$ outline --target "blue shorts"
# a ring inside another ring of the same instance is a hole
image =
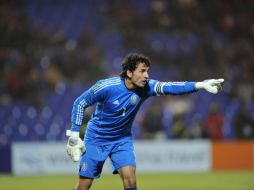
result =
[[[80,163],[79,171],[79,175],[82,177],[95,178],[99,178],[101,174],[102,170],[105,160],[109,157],[111,160],[113,173],[115,174],[118,173],[118,169],[125,166],[131,166],[136,167],[135,155],[134,150],[133,143],[129,141],[125,142],[118,142],[113,144],[107,145],[101,145],[99,146],[86,144],[86,150],[83,154]]]

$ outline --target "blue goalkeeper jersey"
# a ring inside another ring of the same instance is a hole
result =
[[[114,143],[118,141],[128,141],[132,139],[131,130],[131,126],[138,111],[143,102],[150,96],[157,96],[167,94],[176,95],[190,93],[196,91],[195,86],[195,82],[162,82],[150,79],[143,88],[138,87],[138,88],[131,90],[127,88],[123,78],[119,77],[112,77],[104,80],[100,80],[76,99],[73,105],[72,116],[72,131],[79,131],[80,127],[83,123],[84,114],[86,108],[97,103],[95,111],[88,123],[85,135],[85,143],[99,145]]]

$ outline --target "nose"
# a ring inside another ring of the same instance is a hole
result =
[[[148,72],[146,72],[145,71],[144,76],[147,80],[149,77],[149,76]]]

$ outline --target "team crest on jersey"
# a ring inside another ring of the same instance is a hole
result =
[[[130,102],[133,106],[134,105],[136,104],[138,100],[138,96],[136,95],[132,95],[131,98]]]
[[[87,163],[85,162],[81,165],[80,169],[81,167],[81,171],[86,171],[87,169]]]

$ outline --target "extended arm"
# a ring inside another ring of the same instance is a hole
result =
[[[155,90],[156,94],[161,95],[166,95],[168,94],[173,95],[177,95],[191,93],[197,91],[197,89],[195,87],[195,82],[158,82],[155,86]]]
[[[211,79],[201,82],[157,82],[154,87],[154,92],[158,95],[167,95],[165,94],[178,95],[185,94],[195,92],[201,89],[204,89],[209,92],[212,93],[216,94],[220,89],[221,91],[221,85],[224,81],[224,79]]]

